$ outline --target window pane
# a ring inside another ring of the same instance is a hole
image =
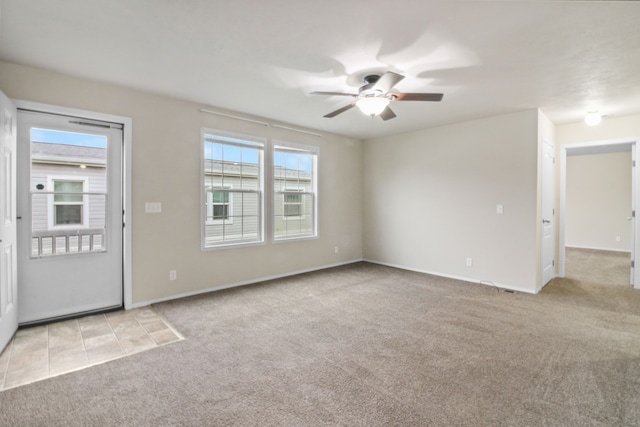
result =
[[[262,241],[262,162],[263,144],[224,136],[218,136],[213,134],[204,134],[203,165],[203,183],[207,196],[203,210],[205,222],[203,240],[203,248],[224,244]]]
[[[82,205],[55,205],[55,225],[61,225],[82,224]]]
[[[56,180],[54,183],[54,192],[67,193],[83,193],[83,181],[60,181]],[[53,196],[55,202],[82,202],[83,195],[57,194]]]
[[[229,201],[229,193],[225,192],[221,192],[217,191],[218,192],[213,192],[213,203],[228,203]]]
[[[213,208],[213,219],[216,220],[223,219],[227,219],[228,217],[228,205],[214,205]]]
[[[276,146],[273,154],[274,196],[273,210],[274,220],[274,238],[278,239],[315,236],[316,231],[314,198],[316,176],[315,175],[316,151],[312,147],[308,150],[283,146]]]

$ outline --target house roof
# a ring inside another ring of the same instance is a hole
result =
[[[67,164],[106,165],[106,149],[82,146],[36,142],[32,142],[32,161],[50,163]]]
[[[205,160],[205,174],[210,175],[220,175],[224,169],[225,176],[233,176],[258,177],[258,168],[255,164],[223,161],[217,160]],[[279,166],[275,166],[274,175],[275,180],[285,178],[292,179],[311,180],[311,172],[302,171],[286,168]]]
[[[112,0],[87,4],[85,0],[54,2],[47,0],[3,0],[0,27],[0,59],[168,95],[202,104],[308,128],[362,138],[370,138],[538,107],[557,124],[581,120],[588,111],[599,110],[603,115],[614,116],[640,113],[640,1],[516,0],[403,0],[379,2],[361,0],[237,1],[192,0],[188,2]],[[350,102],[350,97],[308,95],[312,91],[356,92],[366,74],[394,71],[407,76],[395,88],[402,92],[444,92],[443,102],[396,102],[391,105],[398,117],[389,121],[368,118],[354,109],[327,120],[322,116]]]

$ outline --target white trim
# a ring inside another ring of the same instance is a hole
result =
[[[598,141],[592,141],[575,144],[567,144],[560,146],[560,203],[558,219],[559,223],[559,246],[558,261],[559,265],[557,277],[565,277],[565,253],[566,243],[565,234],[566,230],[565,226],[566,218],[566,182],[567,156],[573,152],[578,155],[583,153],[593,154],[610,152],[613,146],[636,146],[640,141],[640,137],[631,137],[627,138],[622,138]],[[635,174],[635,180],[632,184],[635,200],[640,200],[640,182],[638,182],[640,174]],[[634,274],[633,281],[635,289],[640,289],[640,268],[634,268]],[[640,234],[637,229],[640,227],[636,227],[635,234],[632,238],[636,248],[640,248]],[[640,168],[640,163],[638,163],[638,150],[632,149],[632,161]],[[636,250],[633,262],[638,266],[638,254],[640,251]]]
[[[20,100],[13,100],[17,108],[38,111],[49,112],[55,114],[72,116],[95,120],[122,124],[123,150],[123,166],[122,171],[123,177],[123,198],[124,210],[123,221],[125,225],[123,235],[123,301],[125,310],[133,308],[132,293],[132,223],[131,219],[133,210],[132,195],[132,125],[133,120],[129,117],[78,109]]]
[[[291,272],[243,281],[221,286],[207,288],[200,290],[177,294],[170,296],[139,302],[135,303],[132,308],[144,307],[153,304],[179,299],[227,289],[244,286],[297,275],[341,266],[364,261],[363,259],[355,259],[342,262]]]
[[[369,259],[363,259],[363,261],[371,263],[420,273],[467,282],[475,284],[480,284],[486,286],[491,286],[500,289],[504,289],[531,294],[537,294],[542,288],[538,289],[534,292],[528,289],[513,285],[498,283],[485,279],[478,280],[477,278],[470,278],[461,276],[451,275],[409,267],[391,263],[387,263]]]
[[[623,253],[629,254],[632,252],[628,250],[622,250],[618,248],[614,248],[592,247],[588,246],[572,245],[565,245],[565,248],[579,249],[592,250]]]

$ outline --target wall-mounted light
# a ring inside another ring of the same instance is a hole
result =
[[[382,113],[388,105],[390,101],[388,98],[382,97],[364,97],[359,99],[356,103],[356,105],[364,114],[372,116],[378,115]]]
[[[591,112],[590,112],[586,115],[584,120],[585,122],[588,126],[596,126],[601,123],[602,119],[602,117],[598,111],[593,111]]]

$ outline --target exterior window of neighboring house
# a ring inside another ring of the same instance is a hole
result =
[[[202,249],[224,247],[232,245],[263,242],[263,156],[266,140],[259,138],[208,129],[202,130],[203,155],[202,171],[203,196]]]
[[[228,220],[230,216],[229,205],[230,195],[228,191],[217,191],[215,190],[210,192],[211,196],[211,212],[212,220]]]
[[[284,211],[283,213],[285,218],[296,218],[302,216],[302,194],[293,192],[291,191],[304,191],[304,189],[285,189],[283,204],[284,202]]]
[[[317,237],[317,168],[318,148],[281,142],[277,142],[274,146],[273,155],[273,169],[274,201],[273,206],[274,240],[285,240],[303,238]]]
[[[51,199],[49,221],[50,228],[57,227],[82,227],[86,226],[85,216],[87,213],[87,205],[88,201],[83,193],[86,192],[87,179],[65,179],[51,178],[50,181],[53,194]]]

